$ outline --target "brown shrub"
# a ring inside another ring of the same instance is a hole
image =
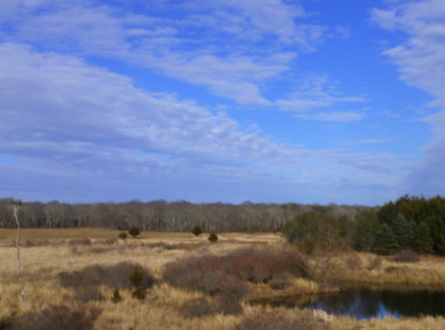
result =
[[[25,247],[34,247],[43,246],[47,246],[51,245],[51,242],[48,240],[27,240],[20,246]]]
[[[211,295],[222,293],[232,296],[238,299],[246,295],[249,289],[246,282],[263,283],[267,283],[280,274],[284,272],[292,276],[297,277],[306,276],[305,272],[295,260],[295,256],[289,253],[278,253],[267,251],[256,251],[242,250],[227,256],[216,256],[196,258],[187,260],[179,260],[169,264],[164,267],[163,276],[164,280],[173,286],[189,290],[201,291],[206,294]]]
[[[404,263],[417,263],[420,259],[420,255],[415,252],[411,250],[402,250],[395,255],[393,259],[395,262]]]
[[[205,298],[197,298],[185,302],[181,307],[180,310],[182,314],[185,318],[190,318],[201,317],[215,314],[215,306]]]
[[[88,330],[93,329],[94,323],[93,323],[100,313],[100,310],[92,310],[88,311],[82,310],[72,310],[66,306],[50,306],[39,313],[31,312],[26,313],[12,320],[10,330],[58,330],[62,329],[67,330]]]
[[[127,262],[121,262],[121,263],[108,267],[97,265],[85,267],[83,270],[71,272],[62,272],[58,274],[59,281],[61,286],[74,288],[76,292],[76,298],[83,303],[92,300],[102,300],[103,297],[98,290],[99,285],[105,285],[111,288],[128,289],[132,288],[130,277],[136,266],[141,272],[142,276],[142,281],[140,287],[145,290],[153,286],[155,280],[150,271],[136,264],[137,265]]]
[[[226,295],[223,295],[219,297],[219,298],[216,302],[216,307],[217,313],[220,313],[224,315],[238,315],[243,313],[243,309],[239,302],[237,300],[230,296]]]
[[[269,286],[274,290],[281,290],[286,288],[291,285],[292,282],[294,278],[295,277],[291,274],[287,272],[283,272],[283,273],[278,274],[272,278],[273,279],[269,282]]]
[[[106,239],[103,243],[103,244],[108,245],[112,245],[116,244],[118,240],[115,238],[110,238]]]
[[[104,300],[104,297],[97,287],[93,286],[95,287],[83,287],[75,288],[75,294],[76,300],[82,303],[87,303],[91,301],[100,301]]]
[[[68,243],[70,246],[85,245],[91,245],[91,240],[87,238],[82,238],[80,239],[73,239],[68,241]]]

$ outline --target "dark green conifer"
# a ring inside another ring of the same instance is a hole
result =
[[[426,221],[427,224],[430,231],[430,234],[432,238],[434,243],[433,248],[435,253],[442,255],[444,255],[445,253],[445,227],[443,221],[439,218],[441,217],[429,217]]]
[[[374,242],[374,246],[373,251],[380,255],[389,255],[397,252],[400,248],[394,235],[391,229],[387,224],[383,224],[380,230],[377,234]]]
[[[430,234],[430,232],[428,226],[426,222],[422,222],[418,225],[414,245],[415,250],[421,253],[432,253],[433,251],[434,242]]]
[[[412,243],[413,237],[413,235],[411,231],[411,227],[409,223],[406,219],[402,214],[399,214],[394,220],[392,226],[392,230],[395,237],[396,241],[401,249],[406,249],[410,248]]]

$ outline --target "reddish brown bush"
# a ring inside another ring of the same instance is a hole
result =
[[[182,314],[185,318],[189,318],[202,317],[215,314],[215,306],[205,298],[197,298],[192,300],[187,301],[181,306],[180,310]]]
[[[164,269],[164,280],[170,284],[184,289],[200,291],[206,294],[212,295],[223,293],[238,298],[240,298],[248,292],[248,285],[244,282],[267,283],[284,272],[296,277],[307,276],[301,267],[296,263],[293,255],[288,253],[278,253],[267,251],[253,251],[245,250],[243,251],[238,251],[231,255],[217,257],[217,256],[197,258],[186,260],[179,260],[166,265]]]
[[[141,266],[126,262],[122,262],[113,266],[106,267],[98,265],[85,267],[83,270],[71,272],[62,272],[58,274],[59,281],[61,286],[74,288],[76,291],[76,297],[82,302],[84,302],[92,300],[103,299],[103,297],[97,289],[101,285],[106,285],[111,288],[128,289],[132,288],[130,277],[136,267],[141,271],[142,277],[142,282],[141,287],[145,290],[152,286],[155,280],[151,272]]]
[[[402,250],[395,255],[393,260],[396,262],[403,263],[415,263],[419,261],[420,259],[420,255],[415,252],[411,250]]]
[[[67,330],[88,330],[93,329],[94,321],[101,312],[98,310],[92,310],[88,311],[82,310],[72,310],[66,306],[52,306],[45,309],[39,313],[31,312],[26,313],[16,318],[11,321],[10,330],[58,330],[62,329]]]
[[[220,313],[224,315],[238,315],[243,313],[243,309],[239,302],[237,300],[230,296],[226,295],[223,295],[219,297],[219,298],[216,302],[216,307],[217,313]]]

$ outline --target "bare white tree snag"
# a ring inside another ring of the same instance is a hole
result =
[[[18,229],[16,242],[17,250],[17,275],[19,278],[20,274],[20,256],[19,243],[20,229],[20,225],[17,214],[22,204],[22,201],[18,200],[13,200],[11,203],[13,210],[14,216],[17,223]]]

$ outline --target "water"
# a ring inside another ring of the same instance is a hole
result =
[[[345,289],[339,293],[319,295],[309,295],[289,297],[277,300],[260,300],[253,302],[255,304],[290,307],[297,307],[311,309],[320,309],[325,311],[330,314],[339,315],[347,315],[355,317],[359,320],[374,318],[382,318],[391,316],[398,318],[403,316],[412,317],[419,317],[428,315],[435,316],[445,316],[445,288],[432,290],[424,288],[401,287],[393,288],[382,288],[358,287]]]

